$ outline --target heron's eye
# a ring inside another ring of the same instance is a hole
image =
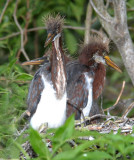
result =
[[[59,28],[61,27],[57,26],[56,33],[59,33]]]
[[[104,50],[103,55],[104,58],[107,54]]]

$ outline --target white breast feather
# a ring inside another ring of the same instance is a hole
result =
[[[41,98],[39,103],[37,107],[37,109],[35,113],[31,119],[30,123],[32,127],[36,130],[38,130],[38,129],[42,124],[47,123],[48,123],[48,127],[52,128],[56,128],[60,126],[65,122],[66,118],[66,99],[67,101],[66,91],[65,93],[62,98],[63,99],[58,100],[56,97],[55,90],[53,89],[53,85],[46,80],[43,74],[42,76],[42,81],[43,81],[45,85],[44,89],[41,94]]]
[[[87,73],[84,73],[87,87],[88,93],[88,101],[86,106],[83,110],[84,117],[85,116],[89,116],[90,111],[92,106],[93,100],[93,86],[92,88],[93,82],[93,78],[88,76]]]

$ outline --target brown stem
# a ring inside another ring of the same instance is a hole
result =
[[[117,99],[113,106],[105,109],[103,110],[109,112],[114,109],[115,109],[115,108],[117,105],[121,97],[125,87],[125,81],[123,81],[122,87]]]
[[[5,5],[0,15],[0,24],[2,21],[2,19],[7,8],[9,4],[10,0],[7,0]]]
[[[21,51],[28,62],[30,60],[26,52],[25,53],[24,44],[24,31],[21,27],[17,19],[16,12],[17,14],[18,4],[19,0],[16,0],[15,10],[14,11],[13,15],[15,23],[19,29],[20,30],[21,38],[21,47],[18,54],[20,54]]]
[[[91,24],[92,14],[92,8],[90,4],[91,3],[88,3],[86,16],[85,25],[85,33],[84,44],[88,44],[89,43],[90,33]]]
[[[127,108],[125,112],[122,116],[122,120],[123,119],[127,118],[127,116],[134,107],[134,102],[132,102],[128,108]]]

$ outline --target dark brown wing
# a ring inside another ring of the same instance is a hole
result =
[[[68,118],[71,114],[75,113],[75,119],[80,119],[81,114],[80,110],[86,107],[88,102],[88,98],[89,90],[87,88],[87,82],[85,77],[85,73],[90,78],[94,78],[94,74],[92,70],[84,65],[80,64],[78,61],[74,61],[69,63],[68,63],[66,68],[67,70],[67,96],[69,104],[68,102],[67,105],[67,116]]]
[[[68,102],[67,109],[67,116],[68,118],[71,114],[75,113],[75,117],[76,119],[80,119],[80,114],[81,116],[80,109],[85,108],[88,102],[88,93],[87,86],[84,74],[81,74],[79,78],[75,81],[74,81],[68,86],[67,90],[68,100],[70,103],[70,105]],[[76,108],[77,106],[77,110]]]
[[[38,70],[35,74],[33,80],[31,82],[29,89],[27,101],[28,107],[28,111],[30,112],[30,116],[32,116],[35,112],[37,108],[37,106],[40,100],[41,96],[41,94],[43,90],[45,87],[45,85],[41,77],[43,73],[45,77],[48,78],[50,74],[50,65],[49,63],[45,65],[38,69]]]
[[[30,112],[31,116],[35,113],[37,106],[40,100],[41,94],[42,90],[43,92],[44,86],[44,85],[41,78],[41,73],[40,75],[41,70],[38,70],[35,75],[32,81],[31,82],[29,89],[28,98],[27,97],[28,111]]]

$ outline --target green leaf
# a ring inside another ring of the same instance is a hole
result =
[[[91,152],[83,153],[84,154],[80,157],[76,159],[79,160],[94,160],[92,159],[97,160],[102,160],[107,159],[111,160],[109,159],[113,160],[113,157],[107,153],[102,151],[93,151],[95,152]]]
[[[29,74],[23,73],[21,73],[16,76],[16,80],[21,80],[25,81],[32,80],[33,76]]]
[[[54,151],[53,149],[53,155],[61,146],[62,145],[68,140],[71,139],[72,134],[73,136],[74,128],[74,115],[73,115],[69,117],[66,121],[64,125],[57,129],[53,138],[52,137],[53,147]]]
[[[83,7],[77,3],[73,4],[75,3],[71,3],[71,5],[70,5],[73,13],[75,17],[77,20],[78,21],[80,21],[81,17],[83,13]]]
[[[54,137],[53,138],[54,141],[61,141],[59,142],[65,141],[71,138],[72,135],[74,131],[74,115],[70,116],[66,121],[65,124],[58,129],[55,133]]]
[[[53,158],[53,160],[64,160],[62,159],[67,160],[77,159],[79,155],[82,155],[82,151],[90,146],[91,143],[94,143],[90,141],[91,142],[86,142],[83,144],[78,146],[74,149],[60,153]]]
[[[50,154],[45,142],[43,141],[38,132],[34,130],[31,128],[30,131],[30,142],[32,146],[32,147],[37,154],[38,154],[39,158],[46,159],[50,160],[48,159],[50,159]]]
[[[132,153],[134,154],[134,145],[130,145],[126,147],[125,150],[125,155]]]
[[[21,144],[20,144],[16,142],[14,142],[14,143],[19,150],[19,154],[21,151],[23,154],[26,158],[26,159],[30,159],[30,158],[26,152],[22,147]]]

